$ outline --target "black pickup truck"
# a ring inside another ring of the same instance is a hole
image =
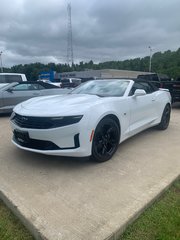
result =
[[[159,88],[162,88],[169,89],[169,91],[171,95],[172,99],[172,103],[175,102],[180,102],[180,81],[175,81],[170,79],[167,75],[154,73],[146,74],[138,75],[137,77],[138,79],[142,79],[150,81]]]

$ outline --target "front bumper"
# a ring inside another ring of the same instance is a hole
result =
[[[11,124],[13,132],[16,131],[24,132],[28,134],[28,141],[26,142],[20,141],[15,134],[13,135],[12,142],[18,147],[22,149],[34,152],[50,155],[68,156],[77,157],[83,157],[91,155],[91,144],[90,140],[91,130],[87,129],[86,124],[82,121],[78,123],[70,125],[63,127],[47,129],[33,129],[21,128],[11,121]]]

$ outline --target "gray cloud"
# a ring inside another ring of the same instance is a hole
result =
[[[72,11],[73,41],[74,54],[75,62],[94,60],[95,62],[113,60],[120,60],[128,58],[141,57],[149,54],[148,47],[150,44],[155,52],[169,49],[174,50],[180,47],[179,41],[180,37],[180,17],[179,13],[180,5],[180,0],[146,0],[131,0],[127,1],[123,0],[105,0],[101,1],[75,0],[71,1]],[[59,0],[14,0],[13,2],[9,0],[1,0],[0,31],[0,48],[3,52],[3,60],[4,66],[9,66],[22,63],[21,64],[39,61],[46,63],[52,61],[57,63],[66,61],[67,35],[67,1]]]

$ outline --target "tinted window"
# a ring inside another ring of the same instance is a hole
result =
[[[38,89],[41,90],[46,88],[44,87],[43,86],[39,84],[34,84],[37,85]]]
[[[70,80],[68,79],[64,79],[60,81],[63,83],[70,83]]]
[[[21,75],[0,75],[0,83],[8,83],[17,82],[21,82],[22,80]]]
[[[35,83],[28,84],[31,86],[29,86],[29,90],[41,90],[45,88],[39,84]]]
[[[0,83],[8,83],[17,82],[21,82],[22,80],[22,79],[21,75],[0,75]]]
[[[159,77],[161,81],[171,81],[171,77],[170,79],[167,75],[163,74],[159,74]]]
[[[0,83],[6,83],[5,79],[5,75],[0,75]]]
[[[81,80],[77,79],[72,79],[72,83],[79,84],[81,83]]]
[[[6,82],[8,83],[17,82],[21,82],[22,80],[22,79],[21,75],[6,75],[5,78],[6,78]]]
[[[28,90],[28,84],[21,84],[23,85],[20,84],[18,85],[17,85],[12,88],[14,92],[15,91],[19,91]]]
[[[151,81],[159,81],[158,75],[156,74],[149,74],[145,75],[138,75],[138,77],[137,78]]]
[[[30,90],[28,91],[35,90],[39,90],[39,85],[37,84],[19,84],[13,87],[13,91],[27,91]]]

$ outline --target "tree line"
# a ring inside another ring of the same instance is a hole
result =
[[[58,72],[82,71],[84,70],[91,69],[97,70],[100,69],[117,69],[121,70],[144,71],[149,71],[149,56],[145,57],[141,58],[130,59],[122,61],[110,61],[99,63],[94,63],[93,61],[85,62],[81,61],[80,63],[69,66],[68,64],[64,64],[58,63],[60,64],[51,63],[45,64],[39,63],[24,64],[16,65],[10,68],[5,68],[4,71],[5,72],[24,73],[29,81],[33,81],[38,79],[39,73],[43,71],[50,71],[50,70]],[[163,52],[157,52],[152,55],[152,72],[155,72],[165,74],[174,79],[180,78],[180,48],[176,51],[170,51],[170,50]]]

